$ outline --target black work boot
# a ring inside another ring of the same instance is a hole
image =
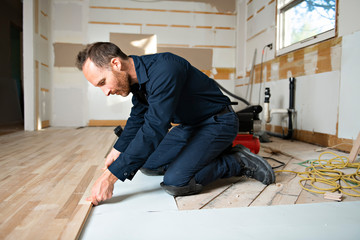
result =
[[[234,155],[237,161],[239,162],[243,169],[242,174],[248,177],[253,178],[261,182],[266,185],[268,185],[275,182],[275,174],[271,166],[266,160],[259,156],[249,151],[249,149],[242,145],[235,145],[231,151]]]
[[[159,184],[167,193],[173,196],[184,196],[197,194],[201,192],[203,188],[204,187],[200,184],[198,184],[195,182],[195,178],[192,178],[189,183],[188,185],[180,187],[176,186],[169,185],[165,185],[163,182]]]

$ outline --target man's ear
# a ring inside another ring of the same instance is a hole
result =
[[[118,70],[118,72],[121,68],[121,62],[119,58],[112,58],[110,62],[111,68],[115,70]]]

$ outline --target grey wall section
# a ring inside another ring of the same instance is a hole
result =
[[[7,0],[2,2],[2,6],[0,9],[0,26],[1,30],[0,47],[1,56],[0,61],[0,125],[5,124],[23,121],[20,100],[18,95],[19,83],[22,83],[21,79],[17,79],[16,74],[15,77],[12,70],[13,64],[11,59],[12,55],[11,48],[11,32],[12,28],[18,29],[19,33],[20,33],[22,26],[22,5],[20,0]],[[19,55],[16,59],[21,59]],[[19,43],[19,50],[20,48],[20,41]]]

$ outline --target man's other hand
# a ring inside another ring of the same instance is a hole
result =
[[[119,156],[121,152],[118,151],[114,148],[112,148],[112,149],[108,155],[107,156],[105,160],[105,165],[103,169],[104,170],[106,170]]]
[[[101,202],[111,198],[113,194],[114,185],[117,180],[118,180],[109,170],[105,170],[104,172],[97,180],[92,187],[91,196],[85,199],[88,201],[91,201],[94,205],[98,205]]]

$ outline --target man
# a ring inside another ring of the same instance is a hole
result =
[[[106,158],[104,172],[100,178],[94,184],[91,195],[88,199],[95,205],[112,197],[114,184],[118,179],[122,181],[131,180],[139,169],[146,175],[164,175],[161,185],[168,193],[174,196],[187,195],[199,193],[203,186],[219,178],[245,175],[256,179],[267,185],[275,182],[275,176],[271,167],[265,160],[240,145],[230,148],[238,130],[238,119],[231,107],[229,98],[223,95],[214,81],[197,69],[184,59],[170,53],[164,53],[141,56],[127,56],[116,45],[106,42],[98,42],[89,45],[78,54],[76,64],[90,83],[103,91],[106,96],[115,95],[127,96],[131,93],[133,106],[128,120],[123,132]],[[171,123],[179,124],[171,129]]]

